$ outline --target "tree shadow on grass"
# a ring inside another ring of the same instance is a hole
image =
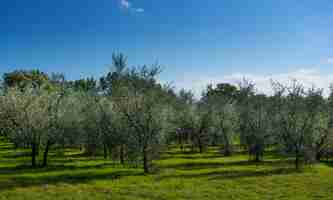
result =
[[[3,147],[8,147],[8,146],[12,147],[14,146],[10,143],[2,141],[0,141],[0,149]]]
[[[161,156],[162,157],[158,160],[165,160],[178,158],[176,159],[187,159],[191,160],[206,159],[212,159],[223,158],[223,156],[218,154],[212,154],[210,155],[191,155],[185,156],[187,155],[182,155],[174,157],[170,155],[167,155]]]
[[[125,177],[132,176],[142,176],[144,172],[132,170],[118,170],[118,171],[98,173],[99,172],[88,172],[76,173],[74,174],[72,173],[57,175],[35,176],[37,177],[29,176],[15,176],[11,178],[5,182],[0,182],[0,191],[6,190],[14,188],[23,187],[40,186],[62,184],[82,184],[87,183],[92,181],[103,180],[117,180]]]
[[[327,161],[321,161],[321,163],[322,163],[329,167],[333,167],[333,161],[331,160]]]
[[[234,170],[236,171],[225,171],[225,173],[220,173],[210,178],[209,180],[228,179],[234,179],[248,177],[262,177],[269,176],[286,175],[298,173],[300,173],[300,171],[299,171],[294,168],[275,168],[277,169],[265,170],[256,171],[250,170],[240,171]]]
[[[78,158],[92,158],[97,157],[89,154],[89,153],[84,152],[80,152],[78,153],[72,153],[63,155],[64,158],[73,158],[71,159],[75,158],[73,159]]]
[[[232,155],[228,156],[224,156],[222,152],[218,151],[209,151],[201,154],[197,152],[187,151],[179,151],[181,150],[173,151],[169,151],[164,154],[161,158],[160,160],[164,160],[176,158],[181,159],[188,159],[192,160],[201,159],[208,159],[229,158],[235,156],[248,156],[248,152],[245,150],[238,149],[233,152]],[[282,157],[278,150],[268,150],[264,152],[264,156],[269,158],[273,158],[277,159]]]
[[[179,157],[177,156],[189,155],[189,156],[202,155],[198,152],[192,151],[184,151],[178,150],[176,151],[169,151],[165,152],[166,155],[170,156]]]
[[[244,161],[224,162],[201,162],[183,163],[177,164],[163,165],[162,168],[172,168],[180,170],[196,170],[200,169],[219,168],[223,168],[237,166],[274,166],[283,167],[292,165],[292,161],[288,160],[282,160],[264,161],[258,162],[248,161],[244,160]]]
[[[23,151],[21,152],[10,152],[7,154],[2,156],[3,158],[10,159],[15,159],[25,157],[29,157],[31,156],[31,152]]]
[[[222,154],[216,151],[210,151],[202,153],[190,151],[183,151],[177,150],[179,151],[168,151],[163,154],[160,159],[160,160],[175,159],[173,158],[182,159],[189,159],[193,160],[198,159],[207,159],[222,158],[224,157]]]
[[[11,151],[15,149],[12,147],[6,146],[2,146],[1,148],[0,146],[0,151]]]
[[[30,157],[31,155],[31,150],[29,149],[19,149],[15,150],[15,149],[9,147],[7,150],[12,150],[1,157],[5,158],[14,159],[22,157]],[[57,158],[61,157],[63,159],[79,159],[77,158],[87,159],[96,158],[91,156],[90,156],[85,153],[78,153],[67,155],[58,155],[56,151],[51,151],[48,156],[50,158]],[[0,152],[2,150],[5,150],[0,148]]]
[[[17,175],[27,173],[37,173],[35,174],[42,173],[50,172],[65,171],[74,171],[83,170],[98,169],[111,168],[118,167],[118,169],[120,169],[118,165],[114,163],[99,163],[101,164],[87,165],[83,166],[69,165],[60,165],[62,164],[51,165],[47,167],[41,168],[33,168],[29,165],[24,164],[20,165],[3,167],[0,167],[0,174]]]
[[[186,179],[201,178],[205,178],[209,180],[213,180],[226,179],[226,180],[250,177],[261,177],[277,175],[286,175],[300,172],[293,168],[275,168],[277,169],[265,170],[261,170],[257,171],[253,170],[232,170],[230,169],[222,171],[215,171],[200,173],[187,173],[175,175],[168,175],[159,177],[160,181],[161,180],[176,178]]]

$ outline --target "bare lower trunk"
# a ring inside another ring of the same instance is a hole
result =
[[[259,152],[258,154],[257,152],[255,155],[255,162],[260,162],[261,161],[260,156]]]
[[[224,156],[231,156],[231,154],[232,154],[230,145],[228,141],[226,141],[224,147]]]
[[[261,146],[260,144],[256,144],[255,147],[255,160],[256,162],[260,162],[261,160],[262,154],[261,149],[260,145]]]
[[[299,159],[299,152],[300,151],[296,150],[295,157],[295,166],[296,170],[299,170],[300,166]]]
[[[321,153],[323,152],[317,152],[316,155],[316,161],[320,162],[321,159],[323,154]]]
[[[227,147],[224,151],[224,156],[227,156],[225,157],[231,156],[232,153],[229,147]]]
[[[104,159],[107,159],[108,154],[107,147],[107,146],[104,142],[103,147],[104,152],[103,156],[104,154]]]
[[[96,151],[97,147],[96,144],[87,144],[85,148],[85,153],[90,156],[95,156],[96,155]]]
[[[198,142],[199,150],[200,153],[203,153],[203,147],[202,142],[200,138],[198,138]]]
[[[32,163],[32,167],[36,167],[36,159],[37,149],[37,145],[34,143],[32,143],[32,148],[31,157],[32,161],[31,159]]]
[[[148,152],[146,146],[143,150],[143,165],[144,171],[145,173],[149,173],[150,171],[149,163],[148,154]]]
[[[48,164],[48,155],[49,149],[51,145],[50,141],[48,141],[46,145],[46,146],[43,156],[43,165],[41,166],[46,167]]]
[[[124,145],[121,145],[120,148],[120,162],[123,166],[125,163],[125,154],[124,149],[125,151]]]

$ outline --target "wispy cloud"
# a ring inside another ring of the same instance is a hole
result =
[[[324,74],[317,70],[313,69],[300,69],[295,71],[287,73],[275,74],[270,75],[250,74],[235,74],[228,76],[224,77],[225,82],[235,83],[238,79],[238,81],[242,78],[246,78],[253,81],[256,85],[257,91],[263,93],[268,94],[272,94],[271,81],[276,81],[286,85],[290,85],[292,80],[296,80],[300,83],[304,85],[304,87],[309,88],[313,86],[315,87],[324,89],[324,94],[327,95],[329,91],[328,92],[329,87],[333,80],[333,74]]]
[[[329,58],[325,61],[329,64],[333,64],[333,57]]]
[[[145,11],[143,8],[136,8],[135,11],[141,13]]]
[[[143,8],[137,7],[133,7],[133,6],[132,2],[131,2],[127,0],[120,0],[120,5],[122,9],[128,10],[132,12],[143,13],[145,10]]]
[[[122,8],[126,9],[130,9],[131,7],[132,6],[130,2],[126,0],[120,0],[120,4]]]
[[[277,81],[285,85],[289,85],[294,78],[299,82],[303,84],[307,89],[313,86],[324,89],[324,95],[327,96],[329,92],[329,87],[333,80],[333,74],[324,74],[317,70],[313,69],[300,69],[295,71],[277,74],[262,74],[240,73],[235,73],[228,75],[223,76],[201,77],[193,79],[187,79],[175,81],[176,85],[175,86],[177,90],[183,88],[194,91],[196,98],[200,98],[201,94],[204,90],[208,84],[216,85],[218,83],[224,83],[237,84],[244,78],[252,81],[256,86],[257,92],[262,93],[268,94],[268,95],[272,94],[271,80]]]

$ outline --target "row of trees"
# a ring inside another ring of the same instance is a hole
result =
[[[142,163],[145,172],[149,172],[151,168],[151,160],[156,156],[163,146],[167,134],[172,128],[169,123],[172,113],[172,102],[175,97],[173,92],[168,86],[163,86],[156,82],[156,77],[160,71],[160,67],[156,65],[150,66],[142,66],[134,68],[127,68],[126,57],[121,54],[113,56],[113,70],[96,82],[93,78],[67,82],[61,74],[54,74],[50,76],[37,70],[27,71],[15,71],[4,75],[0,100],[0,120],[1,134],[8,139],[17,147],[31,148],[31,163],[34,168],[38,165],[38,155],[42,154],[42,166],[46,166],[50,148],[63,149],[68,146],[83,148],[87,155],[96,155],[102,149],[105,158],[119,159],[122,164],[126,162],[133,164]]]
[[[323,97],[323,90],[312,87],[308,89],[293,79],[288,86],[280,83],[272,81],[272,89],[275,95],[269,96],[256,93],[255,89],[255,85],[248,81],[244,80],[237,87],[226,84],[218,84],[216,88],[208,87],[206,92],[200,102],[206,104],[206,110],[212,109],[215,113],[212,118],[213,126],[212,134],[220,133],[225,157],[230,155],[235,142],[239,141],[240,145],[246,148],[251,159],[255,161],[261,161],[267,148],[277,150],[286,156],[292,156],[295,160],[295,167],[299,169],[301,163],[312,163],[321,160],[322,157],[330,154],[333,145],[332,140],[333,101],[332,90],[329,98]]]
[[[237,86],[219,83],[216,87],[210,86],[204,91],[200,100],[196,100],[192,92],[183,90],[177,93],[170,86],[160,85],[155,78],[161,72],[158,65],[127,68],[127,58],[121,54],[114,54],[113,59],[113,69],[98,81],[92,78],[73,81],[67,81],[62,74],[48,75],[37,70],[27,71],[16,71],[4,74],[0,95],[0,133],[17,147],[31,149],[31,163],[34,168],[39,164],[38,157],[42,158],[41,166],[46,166],[50,149],[64,149],[68,147],[82,148],[87,155],[103,154],[106,159],[111,158],[123,164],[142,164],[145,173],[152,170],[152,162],[169,144],[176,143],[183,149],[190,145],[193,151],[204,152],[209,145],[220,145],[223,156],[231,156],[238,145],[246,149],[251,159],[261,161],[267,148],[278,150],[281,154],[290,155],[295,159],[295,167],[299,168],[301,163],[311,163],[317,161],[330,152],[332,141],[331,137],[333,122],[333,98],[324,98],[321,89],[306,89],[294,80],[288,87],[279,83],[271,83],[275,95],[269,96],[256,93],[254,83],[244,80]]]

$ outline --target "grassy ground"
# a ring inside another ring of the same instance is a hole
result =
[[[14,151],[9,143],[0,145],[0,200],[7,199],[117,199],[155,199],[159,200],[168,199],[189,199],[193,200],[216,199],[242,199],[246,200],[255,199],[333,199],[333,165],[323,163],[307,168],[301,173],[294,170],[292,164],[273,155],[268,153],[264,162],[260,164],[248,162],[246,155],[239,154],[226,158],[222,157],[213,149],[203,155],[184,153],[173,149],[165,153],[155,164],[159,167],[159,171],[152,175],[144,175],[141,169],[122,168],[109,161],[105,161],[101,158],[87,158],[74,151],[66,152],[65,156],[52,156],[50,166],[45,169],[32,169],[23,165],[30,163],[25,151]]]

